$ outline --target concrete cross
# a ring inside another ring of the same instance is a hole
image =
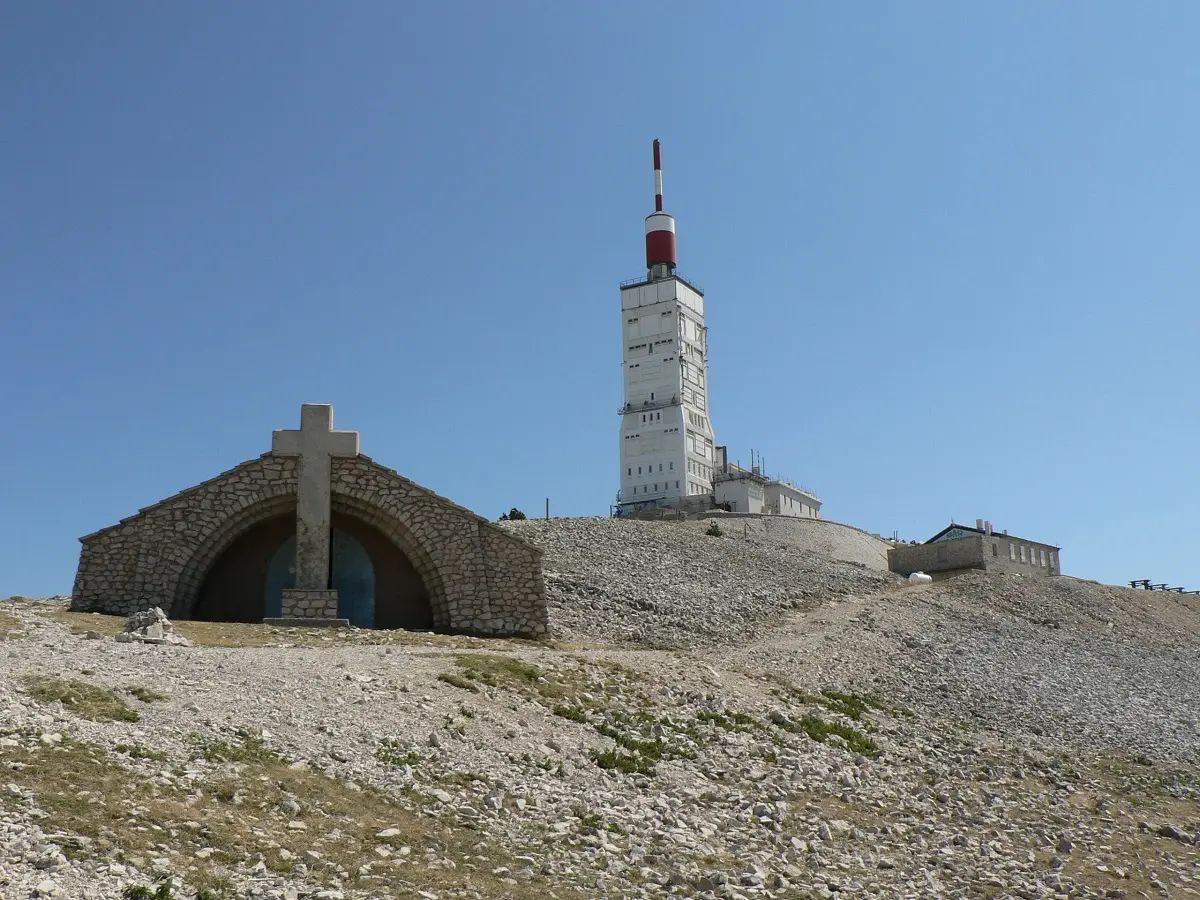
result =
[[[296,573],[295,588],[303,590],[328,590],[330,576],[331,460],[335,457],[353,457],[359,454],[359,435],[356,431],[333,431],[333,406],[326,404],[302,404],[300,430],[277,430],[273,432],[272,453],[299,457],[296,538]]]

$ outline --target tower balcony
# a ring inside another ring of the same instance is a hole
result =
[[[674,395],[668,400],[662,400],[646,401],[641,404],[628,403],[616,411],[618,415],[634,414],[648,412],[667,408],[675,406],[681,406],[682,402],[678,395]]]
[[[651,283],[655,281],[662,281],[670,279],[652,279],[649,274],[619,282],[620,289],[638,286]],[[677,272],[673,272],[670,277],[678,280],[686,285],[698,294],[704,297],[704,290],[693,280]]]

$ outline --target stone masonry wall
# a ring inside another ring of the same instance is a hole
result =
[[[984,553],[981,535],[950,541],[898,547],[888,551],[888,561],[892,572],[906,576],[918,571],[930,574],[949,571],[984,567]]]
[[[333,509],[363,519],[381,530],[412,562],[430,590],[435,628],[487,635],[539,635],[547,632],[548,618],[539,551],[484,519],[364,456],[332,461]],[[255,523],[295,508],[296,458],[266,454],[150,507],[113,526],[84,537],[71,608],[122,614],[154,606],[162,606],[174,618],[188,618],[207,570],[236,537]]]
[[[72,608],[123,614],[159,605],[171,616],[182,617],[178,597],[190,591],[193,598],[214,558],[242,531],[261,520],[294,507],[296,459],[265,454],[148,507],[110,527],[81,538],[82,549],[73,592]]]
[[[1043,577],[1061,574],[1058,562],[1057,548],[1005,535],[973,535],[953,540],[899,547],[888,552],[890,571],[906,576],[919,570],[930,574],[974,568],[1002,574],[1017,574],[1027,577]],[[1010,560],[1008,546],[1011,541],[1018,549],[1016,561]],[[1027,552],[1026,563],[1020,560],[1019,549],[1023,545]],[[1047,566],[1040,566],[1041,550],[1046,552]],[[1029,550],[1038,552],[1030,563]]]
[[[477,634],[541,635],[547,632],[548,616],[541,572],[541,552],[490,522],[367,458],[361,457],[333,460],[335,508],[353,512],[377,527],[405,551],[432,590],[435,626]]]
[[[1036,543],[1013,536],[993,534],[989,537],[982,538],[985,547],[984,552],[986,567],[988,571],[1010,574],[1018,574],[1024,577],[1044,577],[1061,574],[1060,562],[1057,548],[1051,545]],[[1008,547],[1010,543],[1014,545],[1014,555],[1017,559],[1010,559]],[[1021,561],[1020,550],[1023,546],[1026,550],[1026,561]],[[1041,565],[1041,552],[1046,554],[1046,566]]]
[[[336,620],[338,613],[338,592],[334,590],[296,590],[286,589],[282,592],[281,619],[313,619]]]

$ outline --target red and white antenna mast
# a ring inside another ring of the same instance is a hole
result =
[[[660,140],[653,141],[653,151],[655,198],[655,212],[646,218],[646,261],[649,277],[653,280],[670,277],[676,268],[676,242],[674,217],[663,211],[663,195]]]

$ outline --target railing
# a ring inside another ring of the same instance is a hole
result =
[[[779,478],[770,478],[769,480],[774,481],[789,488],[805,495],[823,504],[823,500],[816,493],[801,485]]]
[[[647,274],[639,277],[619,282],[619,287],[624,288],[644,284],[654,283],[655,279],[651,279]],[[705,291],[694,281],[690,278],[683,275],[678,272],[673,272],[672,277],[676,278],[703,296]],[[668,279],[656,279],[660,281]]]
[[[1200,590],[1186,590],[1181,587],[1168,587],[1166,583],[1156,584],[1152,584],[1150,579],[1142,579],[1129,581],[1131,588],[1142,588],[1143,590],[1176,592],[1181,594],[1196,595],[1200,595]]]
[[[667,408],[673,406],[680,406],[682,404],[677,395],[672,397],[669,401],[645,401],[642,405],[631,404],[627,404],[617,410],[617,415],[623,415],[631,413],[645,412]]]

